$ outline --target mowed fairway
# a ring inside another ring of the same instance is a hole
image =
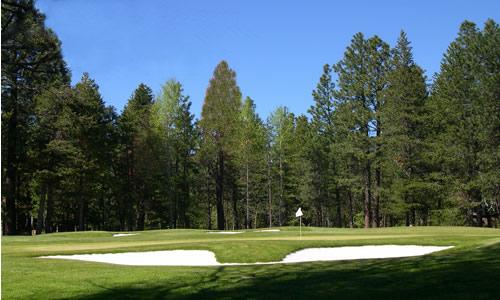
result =
[[[249,230],[241,234],[229,235],[209,234],[204,230],[174,230],[146,231],[132,236],[112,237],[113,232],[88,232],[60,233],[35,236],[2,236],[2,299],[148,299],[175,298],[222,299],[236,298],[297,299],[325,298],[350,299],[356,298],[455,299],[494,299],[500,295],[500,229],[456,227],[402,227],[374,229],[341,229],[303,228],[301,241],[298,237],[298,228],[281,228],[281,232],[256,232]],[[150,267],[126,266],[66,260],[42,259],[37,257],[44,255],[122,252],[181,249],[209,250],[215,252],[218,262],[254,262],[279,261],[291,252],[304,248],[355,245],[378,245],[382,244],[456,246],[452,249],[420,257],[406,258],[248,266],[196,267]]]

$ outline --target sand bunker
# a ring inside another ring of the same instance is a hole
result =
[[[93,254],[71,255],[45,256],[40,258],[66,259],[115,264],[121,265],[140,266],[215,266],[220,265],[217,261],[213,252],[204,250],[170,250],[166,251],[133,252],[119,253]]]
[[[246,265],[259,265],[270,264],[344,260],[388,258],[419,256],[452,248],[454,246],[426,246],[404,245],[381,245],[377,246],[358,246],[323,248],[311,248],[298,251],[287,255],[282,261],[276,262],[236,263],[219,263],[216,258],[213,252],[205,250],[177,250],[119,253],[97,254],[69,255],[44,256],[40,258],[65,259],[106,263],[123,265],[138,266],[223,266]]]
[[[379,245],[375,246],[356,246],[346,247],[324,248],[311,248],[298,251],[290,254],[285,257],[282,262],[287,263],[322,261],[350,260],[361,259],[393,258],[419,256],[452,248],[454,246],[448,246],[444,247],[438,246],[426,246],[404,245]]]
[[[258,230],[254,232],[280,232],[280,230],[278,229],[264,229],[262,230]]]
[[[119,237],[130,236],[137,235],[137,233],[121,233],[119,234],[113,234],[113,237]]]
[[[208,232],[206,233],[213,234],[239,234],[244,232],[225,231],[221,231],[219,232]]]

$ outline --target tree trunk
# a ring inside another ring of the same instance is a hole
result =
[[[16,201],[17,185],[17,168],[18,164],[17,159],[17,148],[18,130],[17,126],[18,121],[17,92],[15,88],[12,91],[12,95],[14,106],[12,114],[9,119],[7,127],[7,155],[6,162],[7,168],[5,181],[7,186],[6,205],[7,208],[5,233],[8,235],[13,235],[17,233],[16,227],[17,223]]]
[[[45,187],[44,185],[42,189],[42,191],[40,195],[40,201],[38,209],[37,220],[36,230],[38,234],[41,234],[43,230],[45,223],[44,221],[45,217],[45,206],[47,194]]]
[[[210,175],[209,177],[207,173],[206,180],[206,188],[207,206],[207,226],[208,230],[211,230],[212,228],[212,207],[210,199],[211,198],[210,191]]]
[[[317,226],[321,226],[320,227],[324,226],[326,222],[323,220],[325,220],[324,215],[324,200],[320,198],[318,206],[317,221]],[[329,189],[327,187],[326,192],[326,199],[330,200],[331,198]],[[337,200],[336,198],[335,201]]]
[[[272,226],[272,186],[271,167],[271,161],[272,160],[268,159],[268,206],[269,204],[268,212],[269,224],[269,228],[273,227]]]
[[[428,215],[429,209],[426,207],[422,213],[422,224],[423,226],[427,226],[428,224]]]
[[[174,179],[172,185],[172,192],[173,201],[171,204],[171,226],[169,227],[176,230],[179,216],[178,210],[179,212],[179,184],[178,180],[179,172],[178,173],[179,168],[178,163],[179,165],[178,159],[179,158],[175,157],[175,161],[173,169],[174,171],[172,175]]]
[[[49,233],[53,232],[52,221],[53,213],[54,209],[53,198],[53,188],[51,183],[49,181],[49,185],[47,189],[47,212],[45,222],[45,233]]]
[[[247,160],[246,167],[246,218],[245,223],[246,229],[249,229],[249,190],[249,165]]]
[[[216,183],[216,198],[217,220],[217,224],[218,230],[225,230],[225,224],[223,200],[223,189],[224,181],[223,183],[224,175],[224,155],[222,151],[223,150],[219,150],[217,157]]]
[[[145,220],[145,200],[146,194],[144,190],[145,189],[143,186],[143,194],[142,192],[138,200],[137,207],[137,230],[141,231],[144,230]]]
[[[413,208],[411,210],[411,222],[413,226],[414,226],[418,225],[416,223],[416,210],[417,209]]]
[[[337,204],[336,210],[337,208],[337,227],[343,227],[342,224],[343,224],[342,219],[341,206],[341,202],[339,188],[337,187],[335,191]]]
[[[354,213],[353,204],[352,193],[350,189],[348,190],[349,208],[349,227],[352,228],[354,227]]]
[[[381,141],[380,143],[381,135],[381,121],[379,117],[380,108],[381,104],[380,99],[377,97],[376,101],[375,112],[377,116],[376,121],[375,156],[376,156],[375,177],[376,190],[375,197],[375,206],[372,218],[373,218],[372,222],[374,227],[380,227],[380,217],[379,213],[380,207],[381,180],[381,168],[380,163]]]
[[[371,191],[371,162],[367,161],[365,169],[365,173],[364,175],[365,179],[364,186],[365,184],[364,191],[364,227],[367,228],[371,227],[372,223],[372,217],[371,196],[372,198]]]
[[[79,207],[78,218],[78,230],[80,231],[84,231],[85,229],[85,198],[82,191],[80,191],[79,196],[78,209]],[[79,185],[80,189],[82,189],[83,185],[83,180],[82,176],[80,176]]]
[[[100,218],[99,222],[99,226],[98,230],[106,230],[107,228],[107,222],[109,219],[108,215],[107,214],[106,205],[107,201],[104,198],[104,194],[101,194],[99,201],[100,202],[99,207],[100,205],[100,215],[99,213]]]
[[[283,187],[283,175],[282,160],[281,155],[280,153],[279,165],[280,183],[279,181],[280,189],[279,201],[278,210],[278,222],[279,226],[282,226],[282,220],[281,216],[282,212],[283,192],[284,194]],[[280,144],[280,148],[281,150],[281,146]]]
[[[236,183],[233,183],[232,197],[233,207],[233,222],[235,229],[240,229],[239,217],[238,212],[238,198],[237,187]]]
[[[134,157],[134,153],[132,149],[127,149],[127,156],[126,154],[127,162],[127,187],[126,185],[128,203],[122,202],[122,209],[124,214],[123,219],[124,217],[124,222],[123,229],[125,229],[125,222],[126,224],[127,230],[133,230],[133,215],[132,208],[134,201],[135,203],[134,194],[137,198],[137,196],[134,179],[134,170],[133,165]]]
[[[375,171],[376,181],[376,187],[375,206],[373,219],[374,225],[374,227],[380,227],[380,202],[381,182],[381,173],[380,166],[377,166]]]
[[[183,196],[181,210],[182,225],[185,229],[190,227],[190,223],[188,219],[187,214],[188,207],[190,200],[190,195],[189,190],[190,190],[188,178],[188,159],[187,155],[184,156],[183,169],[183,183],[182,185],[184,198]]]
[[[254,222],[253,226],[255,230],[257,227],[257,215],[258,217],[257,205],[255,205],[254,212]]]
[[[137,221],[137,230],[141,231],[144,230],[145,217],[144,200],[142,197],[139,200],[138,204]]]

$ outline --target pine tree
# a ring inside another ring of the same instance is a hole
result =
[[[31,183],[33,198],[34,213],[36,213],[37,222],[36,229],[39,234],[43,231],[50,234],[54,229],[54,213],[58,196],[64,192],[59,190],[61,189],[61,185],[68,173],[72,171],[71,158],[77,150],[72,143],[71,132],[71,121],[69,118],[71,110],[71,104],[74,100],[74,95],[73,91],[69,86],[63,85],[56,85],[47,89],[36,97],[35,112],[36,120],[33,130],[33,146],[32,159],[37,162]]]
[[[44,26],[45,16],[36,9],[33,1],[26,0],[22,1],[2,1],[2,117],[2,170],[6,170],[2,175],[2,195],[6,200],[5,234],[16,234],[18,227],[18,205],[21,201],[26,202],[23,206],[30,206],[28,185],[30,181],[29,174],[32,174],[31,163],[28,159],[31,120],[34,114],[34,97],[44,89],[57,81],[64,83],[69,83],[69,72],[62,58],[60,42],[54,32]]]
[[[225,176],[235,174],[225,174],[226,170],[234,157],[234,150],[237,143],[237,136],[239,128],[239,113],[241,105],[241,93],[236,81],[236,73],[230,69],[226,61],[222,61],[216,67],[212,78],[207,89],[202,111],[202,117],[200,121],[200,126],[203,136],[203,146],[211,156],[215,158],[214,169],[216,192],[217,226],[219,230],[225,229],[224,207],[223,200],[224,194]]]
[[[497,184],[499,176],[498,167],[499,124],[498,101],[499,97],[498,90],[499,83],[498,72],[499,26],[492,20],[488,20],[482,32],[472,23],[467,21],[462,23],[457,39],[451,43],[443,59],[440,72],[436,77],[429,106],[433,113],[432,124],[433,133],[430,139],[433,151],[434,164],[441,175],[435,180],[448,188],[448,198],[465,213],[467,223],[480,226],[486,224],[492,227],[492,218],[498,214],[498,194],[499,189]]]
[[[424,124],[425,112],[424,107],[427,95],[426,80],[423,70],[414,62],[411,47],[405,32],[401,31],[396,45],[391,54],[391,69],[388,74],[388,86],[384,94],[385,102],[381,115],[383,120],[384,142],[382,149],[384,156],[385,166],[384,170],[392,182],[388,193],[388,197],[392,196],[396,202],[392,202],[390,206],[386,205],[391,212],[391,218],[397,216],[397,208],[402,206],[406,207],[407,224],[410,223],[409,217],[414,215],[415,210],[419,207],[422,212],[422,216],[427,217],[430,206],[425,200],[431,198],[432,194],[428,189],[423,177],[425,170],[422,154],[425,150],[424,146],[425,130]],[[415,225],[415,220],[413,216],[411,223]]]
[[[314,170],[314,174],[315,198],[313,206],[316,212],[316,219],[315,224],[319,226],[329,225],[329,209],[335,195],[337,218],[336,226],[342,226],[341,205],[340,187],[337,167],[338,163],[338,156],[333,154],[335,140],[334,113],[336,104],[334,99],[335,87],[331,74],[332,70],[327,63],[323,68],[323,73],[318,84],[312,94],[315,104],[308,110],[312,117],[312,125],[316,134],[312,136],[309,144],[315,154],[310,157]]]
[[[143,230],[144,228],[146,213],[146,206],[150,201],[152,196],[151,179],[152,175],[150,171],[155,163],[154,157],[149,142],[151,138],[150,119],[150,113],[153,102],[153,97],[151,89],[144,84],[140,84],[129,100],[119,120],[119,125],[123,147],[122,154],[122,160],[124,168],[122,172],[124,177],[123,189],[125,193],[120,205],[120,216],[122,228]]]
[[[295,118],[295,123],[292,142],[292,156],[290,170],[288,177],[292,180],[290,201],[288,213],[289,218],[294,225],[298,221],[293,213],[298,207],[302,207],[306,213],[302,219],[305,224],[310,224],[321,225],[321,219],[315,223],[312,222],[311,210],[314,193],[313,188],[313,171],[312,158],[314,154],[312,150],[315,149],[312,144],[313,140],[313,132],[311,124],[305,115],[300,115]]]
[[[344,132],[348,144],[346,148],[352,149],[355,156],[363,166],[364,204],[365,227],[377,226],[379,222],[379,210],[381,183],[381,125],[380,110],[383,105],[382,93],[386,87],[386,75],[389,56],[389,46],[376,36],[365,41],[363,34],[359,33],[353,37],[351,44],[347,49],[342,60],[332,67],[338,76],[337,90],[334,97],[339,100],[339,106],[343,106],[337,113],[339,130]],[[375,163],[375,194],[372,187],[372,170]],[[374,208],[371,199],[375,196]]]
[[[32,153],[33,159],[37,161],[33,179],[31,183],[37,214],[38,231],[52,232],[59,227],[63,230],[71,230],[78,225],[78,230],[85,230],[90,226],[101,229],[108,225],[108,210],[111,204],[112,174],[113,137],[115,115],[113,109],[105,106],[94,81],[85,73],[81,80],[73,89],[65,85],[56,85],[46,90],[36,97],[35,116],[33,131],[35,149]]]
[[[106,178],[102,176],[106,171],[109,160],[107,156],[108,135],[109,125],[112,121],[109,111],[105,106],[104,102],[99,92],[99,88],[93,79],[91,79],[87,73],[84,73],[80,82],[76,84],[74,90],[75,96],[75,100],[72,104],[73,129],[72,133],[75,145],[79,151],[79,175],[75,177],[79,181],[74,185],[78,195],[78,226],[79,230],[86,230],[88,221],[89,211],[95,203],[102,195],[101,184]]]
[[[316,88],[312,93],[313,98],[315,102],[313,107],[312,105],[308,112],[312,115],[312,123],[320,135],[325,136],[328,141],[332,143],[334,136],[333,115],[335,108],[334,98],[335,86],[331,76],[332,69],[327,63],[323,68],[323,73],[321,76]]]

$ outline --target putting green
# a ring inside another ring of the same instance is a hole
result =
[[[177,230],[145,231],[133,236],[113,237],[116,232],[77,232],[30,236],[2,237],[2,299],[47,299],[51,298],[108,299],[140,298],[145,299],[172,298],[287,298],[336,297],[347,298],[372,297],[409,298],[492,298],[500,292],[500,286],[497,281],[500,276],[500,230],[462,227],[400,227],[402,228],[351,229],[303,228],[301,240],[298,235],[298,228],[280,228],[280,232],[256,232],[249,230],[241,234],[231,235],[207,234],[206,230]],[[123,266],[89,262],[41,259],[37,258],[44,255],[108,253],[182,249],[187,250],[208,250],[214,252],[221,263],[246,263],[280,261],[289,253],[306,248],[345,246],[380,245],[405,245],[456,246],[452,249],[419,257],[353,261],[321,262],[287,265],[192,267]]]

